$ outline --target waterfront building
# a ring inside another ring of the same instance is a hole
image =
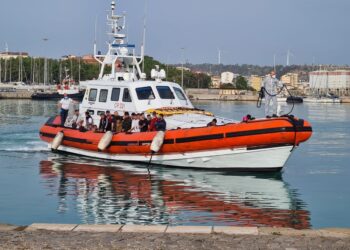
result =
[[[82,61],[87,64],[98,64],[98,63],[94,57],[93,55],[85,55],[82,57]]]
[[[191,71],[191,69],[186,67],[182,67],[180,66],[175,68],[178,70],[182,70],[183,69],[185,71]]]
[[[234,79],[238,76],[237,75],[231,72],[223,72],[221,75],[221,80],[220,78],[221,84],[232,84]]]
[[[211,79],[211,88],[220,88],[221,84],[221,77],[219,76],[212,76]]]
[[[258,91],[260,90],[262,85],[263,77],[255,75],[251,75],[253,76],[250,76],[248,83],[250,87],[251,87],[255,90]]]
[[[74,55],[66,55],[62,56],[62,58],[63,62],[65,60],[75,59],[78,58]]]
[[[348,95],[350,94],[350,70],[337,70],[333,71],[323,70],[315,71],[309,73],[310,90],[314,94],[323,95],[331,93],[341,96]]]
[[[281,77],[281,81],[285,84],[290,87],[298,87],[299,83],[299,77],[297,73],[288,73],[286,74]]]
[[[0,52],[0,59],[8,60],[9,59],[15,59],[19,57],[26,58],[30,55],[26,52]]]

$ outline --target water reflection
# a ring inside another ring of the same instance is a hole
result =
[[[57,156],[40,162],[40,172],[45,186],[51,196],[57,196],[58,200],[57,210],[61,213],[65,213],[70,209],[77,209],[83,223],[108,224],[132,224],[213,225],[267,226],[290,227],[301,229],[310,228],[309,212],[304,209],[305,205],[298,197],[297,192],[289,188],[282,178],[281,174],[267,175],[236,175],[228,173],[163,168],[159,167],[153,167],[149,175],[144,165],[134,165],[123,163],[109,163],[111,162],[85,160],[77,157]]]

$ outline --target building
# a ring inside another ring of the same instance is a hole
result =
[[[63,61],[72,59],[76,59],[77,57],[74,55],[66,55],[62,56],[62,59]]]
[[[183,69],[185,71],[191,71],[191,69],[186,67],[182,67],[180,66],[175,68],[178,70],[182,70]]]
[[[82,57],[82,61],[87,64],[98,64],[98,63],[94,57],[93,55],[85,55]]]
[[[221,84],[221,77],[219,76],[212,76],[211,79],[211,88],[220,88]]]
[[[309,73],[309,77],[310,89],[313,94],[323,95],[325,94],[332,93],[340,96],[349,95],[350,93],[350,70],[336,70],[334,71],[322,70],[319,71],[314,71]]]
[[[250,87],[251,87],[257,91],[259,91],[260,90],[262,85],[263,77],[255,75],[252,75],[249,79],[248,83]]]
[[[298,87],[299,83],[299,78],[297,73],[288,73],[286,74],[281,77],[281,81],[288,86],[293,87]]]
[[[26,58],[30,55],[26,52],[0,52],[0,59],[8,60],[9,59],[15,59],[19,57]]]
[[[220,78],[221,84],[232,84],[235,77],[235,74],[231,72],[223,72],[221,75],[221,80]]]

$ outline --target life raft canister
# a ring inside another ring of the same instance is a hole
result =
[[[164,142],[165,134],[165,132],[163,131],[158,131],[156,135],[153,139],[151,145],[151,147],[150,148],[152,153],[156,153],[159,152]]]
[[[58,148],[62,143],[64,136],[64,134],[61,130],[60,133],[59,131],[52,142],[51,147],[52,150],[57,150]]]
[[[113,136],[113,133],[111,131],[107,131],[100,140],[98,146],[98,150],[103,151],[111,144]]]

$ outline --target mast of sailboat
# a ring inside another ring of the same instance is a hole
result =
[[[47,62],[48,64],[47,59],[47,58],[45,55],[44,60],[44,85],[48,84],[47,83],[48,77],[47,69],[48,67]],[[47,38],[43,38],[43,41],[46,43],[49,39]]]
[[[5,63],[4,70],[4,82],[8,81],[7,80],[7,58],[5,58],[5,60],[4,65]],[[6,54],[8,54],[8,50],[9,52],[7,41],[5,44],[5,50]]]

